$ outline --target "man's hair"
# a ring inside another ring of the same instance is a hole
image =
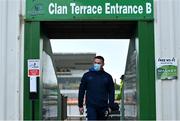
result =
[[[94,59],[98,59],[102,60],[103,64],[104,62],[104,58],[101,56],[95,56]]]
[[[124,80],[125,75],[123,75],[125,74],[121,75],[120,79]]]

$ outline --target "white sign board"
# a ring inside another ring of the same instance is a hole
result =
[[[157,61],[156,68],[157,66],[156,70],[157,74],[157,79],[166,80],[178,79],[177,78],[177,59],[173,57],[174,58],[158,58]]]
[[[30,92],[37,92],[37,86],[36,77],[30,77]]]
[[[40,60],[38,59],[29,59],[28,62],[28,77],[39,77],[40,75]]]

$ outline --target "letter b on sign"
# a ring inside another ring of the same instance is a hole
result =
[[[146,14],[151,14],[152,10],[152,6],[151,3],[146,3]]]

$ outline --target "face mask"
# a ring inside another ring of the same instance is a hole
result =
[[[101,66],[100,64],[94,64],[93,68],[94,68],[95,71],[99,71]]]

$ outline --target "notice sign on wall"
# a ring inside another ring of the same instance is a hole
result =
[[[157,68],[156,70],[157,72],[157,79],[166,80],[178,79],[177,78],[177,59],[175,58],[158,58],[157,61],[157,66],[156,64]]]
[[[39,77],[40,75],[40,60],[38,59],[29,59],[28,62],[28,77]]]

